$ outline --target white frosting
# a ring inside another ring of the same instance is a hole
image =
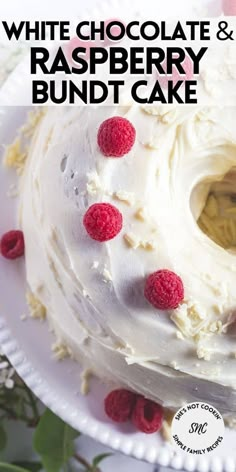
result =
[[[113,107],[53,108],[49,110],[35,133],[21,188],[21,223],[25,235],[27,279],[31,289],[47,308],[48,318],[58,337],[69,346],[75,357],[93,368],[101,377],[140,392],[170,407],[179,407],[185,402],[200,399],[212,403],[224,413],[236,411],[236,345],[233,312],[236,306],[236,256],[217,245],[202,232],[196,222],[204,206],[210,183],[221,179],[236,163],[236,108],[199,110],[186,107],[171,108],[130,106],[117,109]],[[143,293],[145,279],[150,273],[167,267],[181,276],[185,289],[185,301],[178,309],[171,312],[162,312],[155,309],[145,300]],[[97,146],[97,130],[103,120],[114,115],[123,115],[131,121],[136,129],[137,137],[135,145],[128,155],[120,159],[104,158]],[[103,201],[113,203],[123,213],[124,225],[120,234],[110,242],[99,243],[90,239],[82,224],[83,215],[90,204]],[[137,244],[128,244],[125,236],[129,235]]]

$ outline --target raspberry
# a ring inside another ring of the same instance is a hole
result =
[[[184,297],[184,289],[182,281],[180,277],[176,274],[169,270],[160,270],[152,274],[148,277],[146,281],[144,294],[146,298],[155,308],[163,310],[171,309],[175,309],[182,301]]]
[[[89,60],[90,56],[90,49],[91,47],[95,47],[95,42],[82,41],[76,36],[71,39],[66,45],[66,55],[68,60],[73,66],[73,67],[77,68],[81,67],[78,64],[73,61],[72,56],[74,49],[79,48],[85,48],[86,50],[85,54],[80,52],[79,57],[80,57],[86,60]]]
[[[136,398],[137,398],[136,394],[124,389],[118,389],[109,393],[104,402],[106,415],[115,422],[125,422],[131,418],[132,412],[135,406]]]
[[[160,430],[163,422],[163,408],[156,403],[141,396],[138,396],[132,415],[132,421],[139,431],[148,434],[154,433]]]
[[[111,33],[114,38],[118,38],[121,32],[121,28],[117,25],[118,26],[113,25],[115,26],[111,27]],[[106,20],[104,24],[104,27],[105,31],[110,23],[115,21],[123,24],[124,25],[123,21],[117,18],[111,18],[107,20]],[[113,44],[113,40],[109,39],[105,33],[105,35],[104,42],[105,46],[112,44]],[[116,39],[116,43],[119,43],[121,40]]]
[[[18,230],[13,230],[8,232],[3,235],[0,244],[0,249],[2,256],[6,258],[7,259],[13,259],[11,260],[21,257],[24,253],[24,239],[23,232]]]
[[[98,145],[102,153],[107,157],[122,157],[130,151],[134,144],[135,140],[136,133],[135,129],[131,123],[126,119],[122,117],[113,117],[104,121],[100,126],[98,132],[97,139]]]
[[[176,85],[178,81],[183,81],[192,80],[194,75],[193,66],[193,62],[190,58],[189,56],[186,56],[185,60],[183,61],[182,66],[185,72],[185,75],[181,74],[180,73],[176,67],[177,66],[174,66],[172,71],[172,75],[162,75],[158,75],[158,80],[160,84],[163,88],[167,88],[168,86],[168,81],[172,80],[174,85]],[[163,68],[166,72],[167,67],[167,63],[165,62],[164,61]]]
[[[85,228],[87,232],[91,238],[97,241],[104,242],[113,239],[121,231],[122,227],[123,219],[122,215],[118,209],[112,205],[108,203],[98,203],[92,205],[87,211],[84,217],[83,221]]]
[[[223,11],[226,16],[235,16],[236,14],[236,1],[234,0],[223,0],[222,4],[223,8]]]

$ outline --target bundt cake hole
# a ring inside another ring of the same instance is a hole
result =
[[[206,184],[208,187],[208,191],[204,205],[200,215],[197,220],[198,225],[204,233],[218,245],[227,250],[236,250],[236,167],[234,167],[226,174],[224,176],[221,180]]]

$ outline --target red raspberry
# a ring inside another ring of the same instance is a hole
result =
[[[135,406],[136,398],[138,397],[134,393],[124,389],[118,389],[109,393],[104,402],[106,415],[115,422],[125,422],[131,418],[132,412]]]
[[[223,0],[223,11],[226,16],[235,16],[236,14],[236,0]]]
[[[95,47],[97,45],[93,42],[84,41],[80,40],[77,36],[71,39],[66,45],[66,53],[68,61],[73,65],[73,67],[77,68],[81,67],[78,64],[73,61],[72,56],[74,49],[79,48],[85,48],[86,50],[85,54],[80,52],[79,57],[80,57],[88,61],[90,57],[90,49],[91,47]]]
[[[97,137],[98,146],[103,154],[108,157],[122,157],[130,151],[134,144],[135,140],[136,133],[135,129],[131,123],[126,119],[122,117],[113,117],[104,121],[100,126]]]
[[[111,29],[111,33],[113,37],[118,38],[118,37],[120,34],[121,30],[119,26],[117,25],[118,26],[113,26]],[[124,25],[123,21],[117,18],[111,18],[107,20],[104,22],[105,32],[107,27],[111,22],[115,22],[116,21],[123,24]],[[112,44],[113,44],[113,40],[109,39],[105,33],[105,35],[104,42],[105,46]],[[120,42],[121,40],[116,39],[116,44]]]
[[[185,72],[185,75],[181,74],[180,73],[176,67],[174,65],[172,75],[160,75],[159,76],[159,73],[157,78],[160,84],[163,88],[167,88],[168,86],[168,81],[172,80],[174,85],[176,85],[178,81],[187,81],[192,80],[194,76],[193,63],[189,56],[186,56],[185,60],[183,61],[182,66]],[[164,61],[163,68],[166,72],[167,67],[167,63],[165,62]]]
[[[13,230],[8,232],[3,235],[0,244],[0,249],[2,256],[6,258],[7,259],[15,259],[20,257],[25,254],[24,253],[24,239],[23,232],[18,230]]]
[[[169,270],[159,270],[148,277],[146,281],[144,294],[146,298],[155,308],[163,310],[171,309],[175,309],[182,301],[184,297],[184,289],[183,284],[181,279],[178,275],[173,272]]]
[[[140,395],[137,399],[132,415],[132,421],[139,431],[148,434],[154,433],[160,430],[163,422],[163,416],[164,416],[162,407],[156,403],[141,396]]]
[[[108,203],[98,203],[94,204],[89,208],[84,216],[83,223],[87,232],[91,238],[97,241],[104,242],[113,239],[121,231],[122,227],[123,219],[122,215],[118,209],[112,205]]]

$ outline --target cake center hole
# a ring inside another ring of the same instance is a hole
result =
[[[229,250],[231,249],[236,250],[236,168],[232,168],[222,179],[222,180],[209,184],[209,189],[205,203],[197,222],[202,231],[217,244],[225,249]]]

